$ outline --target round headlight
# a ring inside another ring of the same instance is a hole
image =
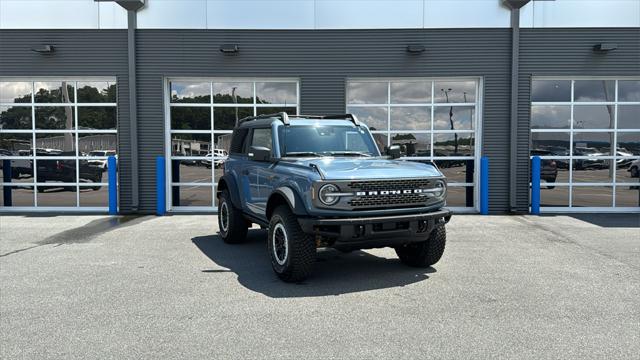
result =
[[[321,202],[326,205],[334,205],[339,201],[339,197],[330,195],[330,194],[337,193],[339,190],[337,186],[332,184],[326,184],[321,187],[318,192],[318,197]]]
[[[440,180],[439,180],[435,183],[434,188],[435,189],[440,190],[436,192],[433,194],[437,197],[444,197],[444,196],[446,193],[446,185],[444,181]]]

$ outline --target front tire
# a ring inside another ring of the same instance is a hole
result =
[[[428,267],[438,262],[441,258],[444,252],[446,240],[446,230],[444,225],[437,225],[432,231],[426,241],[404,245],[395,248],[397,255],[404,264],[414,267]]]
[[[233,206],[229,192],[225,189],[223,190],[219,199],[219,211],[218,216],[219,234],[225,243],[233,244],[240,243],[246,240],[248,228],[247,223],[242,215],[241,211]]]
[[[268,249],[270,256],[273,270],[282,281],[289,282],[298,282],[303,280],[308,277],[313,267],[316,255],[316,249],[312,238],[303,232],[298,222],[296,217],[287,206],[282,205],[275,209],[270,220],[268,239]]]

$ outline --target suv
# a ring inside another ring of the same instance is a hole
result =
[[[238,243],[245,240],[248,229],[253,222],[268,230],[268,249],[273,269],[282,280],[290,282],[300,281],[308,276],[313,266],[317,248],[332,247],[345,252],[364,248],[393,247],[402,262],[410,266],[427,267],[436,263],[443,255],[446,239],[445,225],[451,217],[451,212],[445,208],[446,190],[446,179],[435,165],[399,160],[400,150],[397,145],[386,149],[387,157],[381,155],[369,130],[352,115],[328,116],[288,116],[285,112],[242,119],[233,131],[228,159],[223,163],[223,174],[217,185],[219,235],[226,243]]]

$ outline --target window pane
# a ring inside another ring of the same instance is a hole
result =
[[[567,80],[534,80],[532,83],[532,87],[531,102],[567,102],[571,101],[571,81]]]
[[[613,133],[611,132],[594,133],[576,132],[574,135],[574,156],[598,156],[610,154],[611,143],[613,142]]]
[[[615,81],[611,80],[576,80],[574,84],[574,97],[576,102],[587,101],[593,102],[600,101],[615,101]]]
[[[80,130],[89,129],[111,129],[115,130],[117,127],[117,107],[112,106],[110,107],[78,107],[78,125]]]
[[[1,156],[31,156],[32,142],[33,141],[31,133],[0,133],[0,149],[4,150],[0,155]]]
[[[35,116],[36,120],[35,123],[36,129],[43,129],[70,130],[75,129],[74,114],[74,108],[71,106],[66,106],[60,107],[57,106],[53,107],[35,107]]]
[[[618,129],[640,129],[640,105],[619,105],[618,108]]]
[[[565,183],[569,182],[569,164],[570,160],[567,158],[562,159],[541,159],[540,178],[542,182],[551,183],[557,183],[555,182]],[[548,152],[541,153],[536,151],[532,151],[530,155],[554,156]]]
[[[616,187],[616,207],[640,207],[640,185],[636,186],[620,186]]]
[[[573,194],[572,207],[611,207],[613,199],[612,194],[612,187],[607,187],[573,186]]]
[[[446,203],[448,207],[473,207],[473,187],[465,187],[451,186],[447,188],[447,194]]]
[[[251,146],[260,147],[265,147],[270,149],[272,148],[271,135],[271,128],[267,129],[254,129],[251,142]]]
[[[420,81],[418,82],[391,82],[390,86],[391,102],[393,104],[403,104],[426,103],[431,103],[431,81]]]
[[[399,145],[403,156],[414,156],[427,157],[431,156],[430,142],[431,144],[430,134],[397,133],[390,133],[391,145]]]
[[[212,173],[211,168],[212,162],[210,158],[206,160],[197,160],[193,159],[187,160],[171,160],[171,172],[172,176],[171,181],[174,183],[182,182],[195,183],[211,183],[212,179]]]
[[[214,107],[214,130],[232,130],[237,122],[237,121],[247,117],[253,116],[254,112],[253,107],[236,107],[232,108],[228,107]]]
[[[38,186],[37,198],[38,206],[41,207],[75,207],[77,202],[77,190],[76,186]]]
[[[43,159],[36,159],[37,173],[37,182],[53,182],[76,183],[76,160],[60,159],[61,160]]]
[[[434,101],[437,103],[471,103],[475,102],[475,89],[476,85],[475,81],[449,81],[439,82],[437,81],[434,86]]]
[[[293,105],[297,104],[296,90],[297,84],[293,82],[256,82],[256,103],[269,104],[276,104]]]
[[[174,130],[211,130],[211,107],[170,107],[171,119],[171,128]]]
[[[436,160],[435,163],[443,174],[446,176],[448,183],[474,183],[474,160]]]
[[[212,206],[212,186],[172,186],[172,206]]]
[[[80,207],[107,207],[109,204],[109,196],[108,186],[80,186],[79,189]]]
[[[0,106],[0,129],[6,130],[9,129],[32,129],[32,107]]]
[[[434,113],[435,120],[434,121],[434,130],[472,130],[474,121],[475,113],[474,107],[470,106],[464,106],[448,107],[436,107]]]
[[[570,146],[570,138],[569,133],[543,133],[533,132],[531,136],[532,145],[531,146],[532,151],[544,151],[551,152],[547,155],[565,156],[569,156]]]
[[[640,101],[640,80],[618,80],[618,101],[629,102],[636,102]]]
[[[617,135],[618,150],[626,153],[630,153],[635,156],[640,155],[640,132],[619,132]]]
[[[604,159],[592,158],[590,159],[574,159],[573,176],[573,181],[576,182],[601,183],[609,183],[613,182],[613,169],[612,164],[613,160],[609,159]]]
[[[256,114],[258,115],[269,114],[273,114],[282,112],[286,112],[288,115],[292,116],[297,114],[297,109],[294,107],[257,107],[256,110]],[[230,130],[232,129],[227,129]]]
[[[531,129],[568,129],[570,126],[571,110],[570,106],[556,106],[534,105],[531,108]]]
[[[0,82],[0,103],[31,103],[32,83],[30,82]]]
[[[214,82],[213,85],[214,103],[232,104],[239,103],[253,103],[253,83],[232,83],[228,82],[220,83]]]
[[[211,86],[209,82],[170,82],[171,100],[172,103],[210,103],[210,96]]]
[[[0,182],[13,183],[18,183],[33,182],[32,160],[28,159],[9,160],[0,158]]]
[[[36,156],[76,156],[75,150],[76,148],[75,133],[36,133]]]
[[[171,134],[172,142],[172,156],[204,156],[211,151],[211,134]]]
[[[221,151],[223,156],[227,156],[230,152],[230,148],[231,144],[232,134],[230,133],[221,134],[217,133],[218,134],[214,134],[214,141],[215,147],[218,151],[219,152]],[[215,156],[219,156],[219,153],[218,155]]]
[[[471,133],[447,133],[445,134],[441,133],[439,134],[434,134],[434,156],[474,156],[474,135]]]
[[[0,185],[0,207],[11,207],[34,206],[34,195],[32,186],[12,186]]]
[[[635,183],[639,182],[638,173],[640,169],[640,161],[636,158],[622,158],[616,160],[616,183]],[[635,160],[637,163],[633,164]]]
[[[569,186],[557,186],[550,188],[547,186],[543,186],[540,191],[540,207],[569,207]]]
[[[387,133],[373,133],[372,136],[376,145],[378,148],[381,154],[384,154],[385,149],[388,145],[388,137]]]
[[[412,107],[391,107],[391,130],[430,130],[431,126],[430,120],[431,116],[431,107]]]
[[[103,157],[107,157],[112,155],[116,155],[117,147],[117,134],[113,133],[103,133],[93,134],[79,133],[79,156]]]
[[[385,107],[348,107],[347,112],[355,115],[358,119],[360,121],[367,125],[371,131],[379,130],[380,131],[384,131],[388,130],[388,109]]]
[[[111,82],[100,81],[96,82],[78,82],[77,85],[78,103],[116,103],[116,82]]]
[[[70,81],[52,81],[48,82],[36,82],[34,87],[35,91],[34,101],[37,103],[70,103],[74,102],[74,82]]]
[[[347,83],[347,104],[384,104],[388,103],[388,82],[350,82]]]
[[[615,109],[614,105],[576,105],[574,108],[574,129],[578,130],[581,129],[613,129],[615,124],[614,118],[615,116]]]

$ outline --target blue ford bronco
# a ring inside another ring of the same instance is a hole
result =
[[[285,112],[246,118],[239,121],[232,134],[229,155],[223,166],[223,174],[217,186],[219,234],[226,243],[239,243],[245,240],[248,229],[254,223],[268,229],[268,250],[274,272],[284,281],[295,282],[305,279],[311,271],[315,260],[317,248],[332,247],[346,252],[358,249],[382,247],[393,247],[401,261],[409,266],[426,267],[435,264],[443,255],[446,239],[445,225],[451,217],[451,212],[445,208],[446,190],[445,178],[435,165],[401,160],[400,146],[395,145],[385,149],[383,157],[367,127],[350,114],[335,116],[288,116]]]

